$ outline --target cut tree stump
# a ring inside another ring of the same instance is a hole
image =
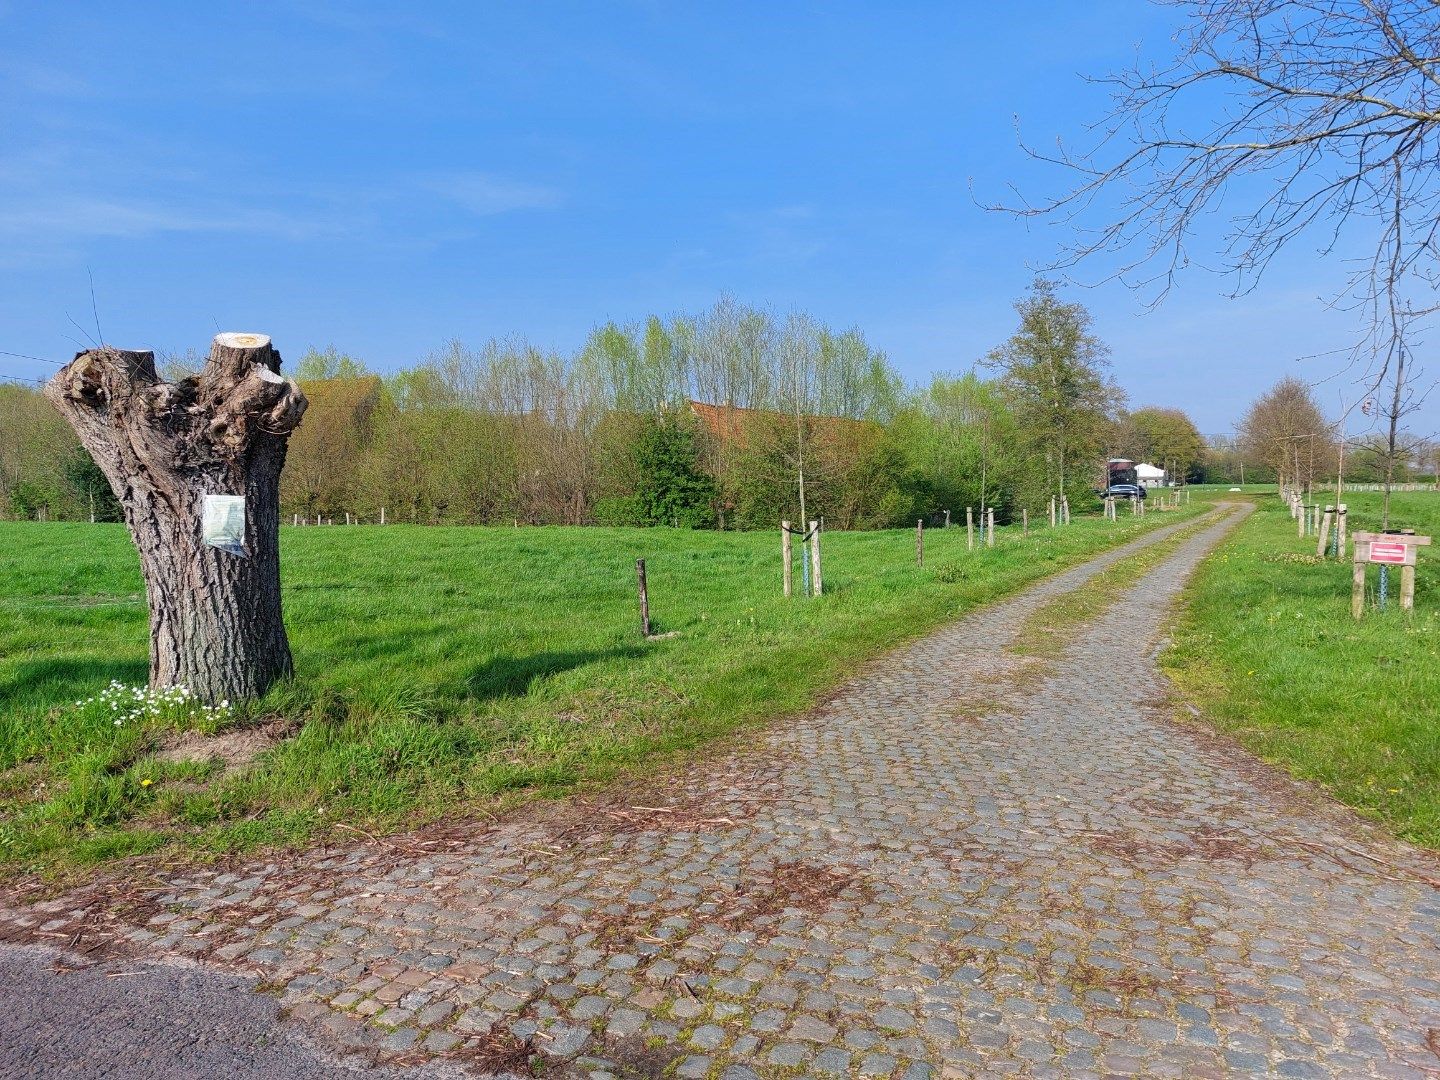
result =
[[[209,359],[201,373],[170,384],[158,376],[153,353],[104,347],[81,352],[46,385],[44,392],[76,432],[108,480],[121,506],[140,556],[150,616],[150,685],[155,688],[183,685],[208,704],[257,698],[294,669],[282,617],[279,571],[279,481],[289,437],[300,422],[308,403],[296,384],[279,376],[280,357],[265,334],[222,333],[215,338]],[[202,538],[202,512],[207,494],[245,497],[244,555],[207,545]]]

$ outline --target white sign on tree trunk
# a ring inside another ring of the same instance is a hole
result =
[[[204,543],[238,557],[249,557],[245,545],[245,496],[205,494],[203,503],[202,532]]]

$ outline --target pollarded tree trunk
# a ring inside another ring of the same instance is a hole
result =
[[[264,334],[218,334],[203,372],[171,384],[158,377],[153,353],[101,348],[80,353],[46,386],[46,394],[74,429],[106,476],[120,503],[140,556],[150,615],[150,686],[185,686],[207,703],[254,699],[292,672],[292,659],[282,618],[278,559],[279,479],[289,438],[308,405],[297,385],[279,376],[280,357]],[[245,496],[244,555],[208,545],[201,536],[205,495]]]

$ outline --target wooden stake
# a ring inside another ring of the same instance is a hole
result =
[[[821,556],[820,533],[818,522],[810,521],[813,580],[813,596],[821,596],[823,592],[821,568]]]
[[[786,598],[791,596],[793,587],[792,574],[792,537],[789,521],[782,521],[781,525],[782,535],[782,572],[783,594]]]
[[[1302,505],[1297,513],[1296,518],[1298,526],[1297,535],[1302,539],[1306,534],[1306,510]]]
[[[1356,557],[1353,565],[1352,584],[1352,618],[1359,620],[1363,615],[1364,599],[1366,562]]]
[[[974,550],[974,530],[973,507],[967,506],[966,510],[967,528],[967,550]]]
[[[924,548],[924,541],[923,536],[924,530],[923,519],[918,519],[916,529],[916,554],[917,566],[923,566]]]
[[[1339,560],[1345,560],[1347,553],[1347,504],[1338,504],[1337,509],[1337,550]]]
[[[1050,527],[1054,528],[1056,524],[1056,499],[1052,496],[1049,502],[1049,507],[1048,518]]]
[[[948,529],[951,523],[951,516],[950,512],[947,508],[944,512],[945,518],[944,527]]]
[[[648,597],[646,566],[644,558],[636,561],[636,565],[642,634],[647,638],[651,636],[651,628]]]
[[[1022,536],[1028,537],[1028,508],[1022,508]]]
[[[1327,549],[1335,510],[1334,506],[1326,506],[1320,528],[1317,546],[1317,556],[1323,558],[1327,556]]]
[[[383,525],[386,523],[386,509],[383,505],[380,512],[380,524]]]
[[[1409,564],[1401,566],[1401,580],[1400,605],[1402,610],[1413,610],[1416,568]]]
[[[988,508],[987,537],[987,547],[995,547],[995,538],[994,507]]]

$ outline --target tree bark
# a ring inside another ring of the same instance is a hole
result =
[[[150,685],[156,688],[183,685],[208,704],[254,699],[294,670],[282,617],[279,572],[279,480],[289,439],[308,405],[297,384],[279,377],[280,357],[264,334],[218,334],[204,370],[171,384],[158,377],[153,353],[101,348],[81,352],[51,380],[44,390],[100,466],[121,505],[140,557],[150,616]],[[245,496],[244,557],[205,544],[201,532],[205,495]]]

